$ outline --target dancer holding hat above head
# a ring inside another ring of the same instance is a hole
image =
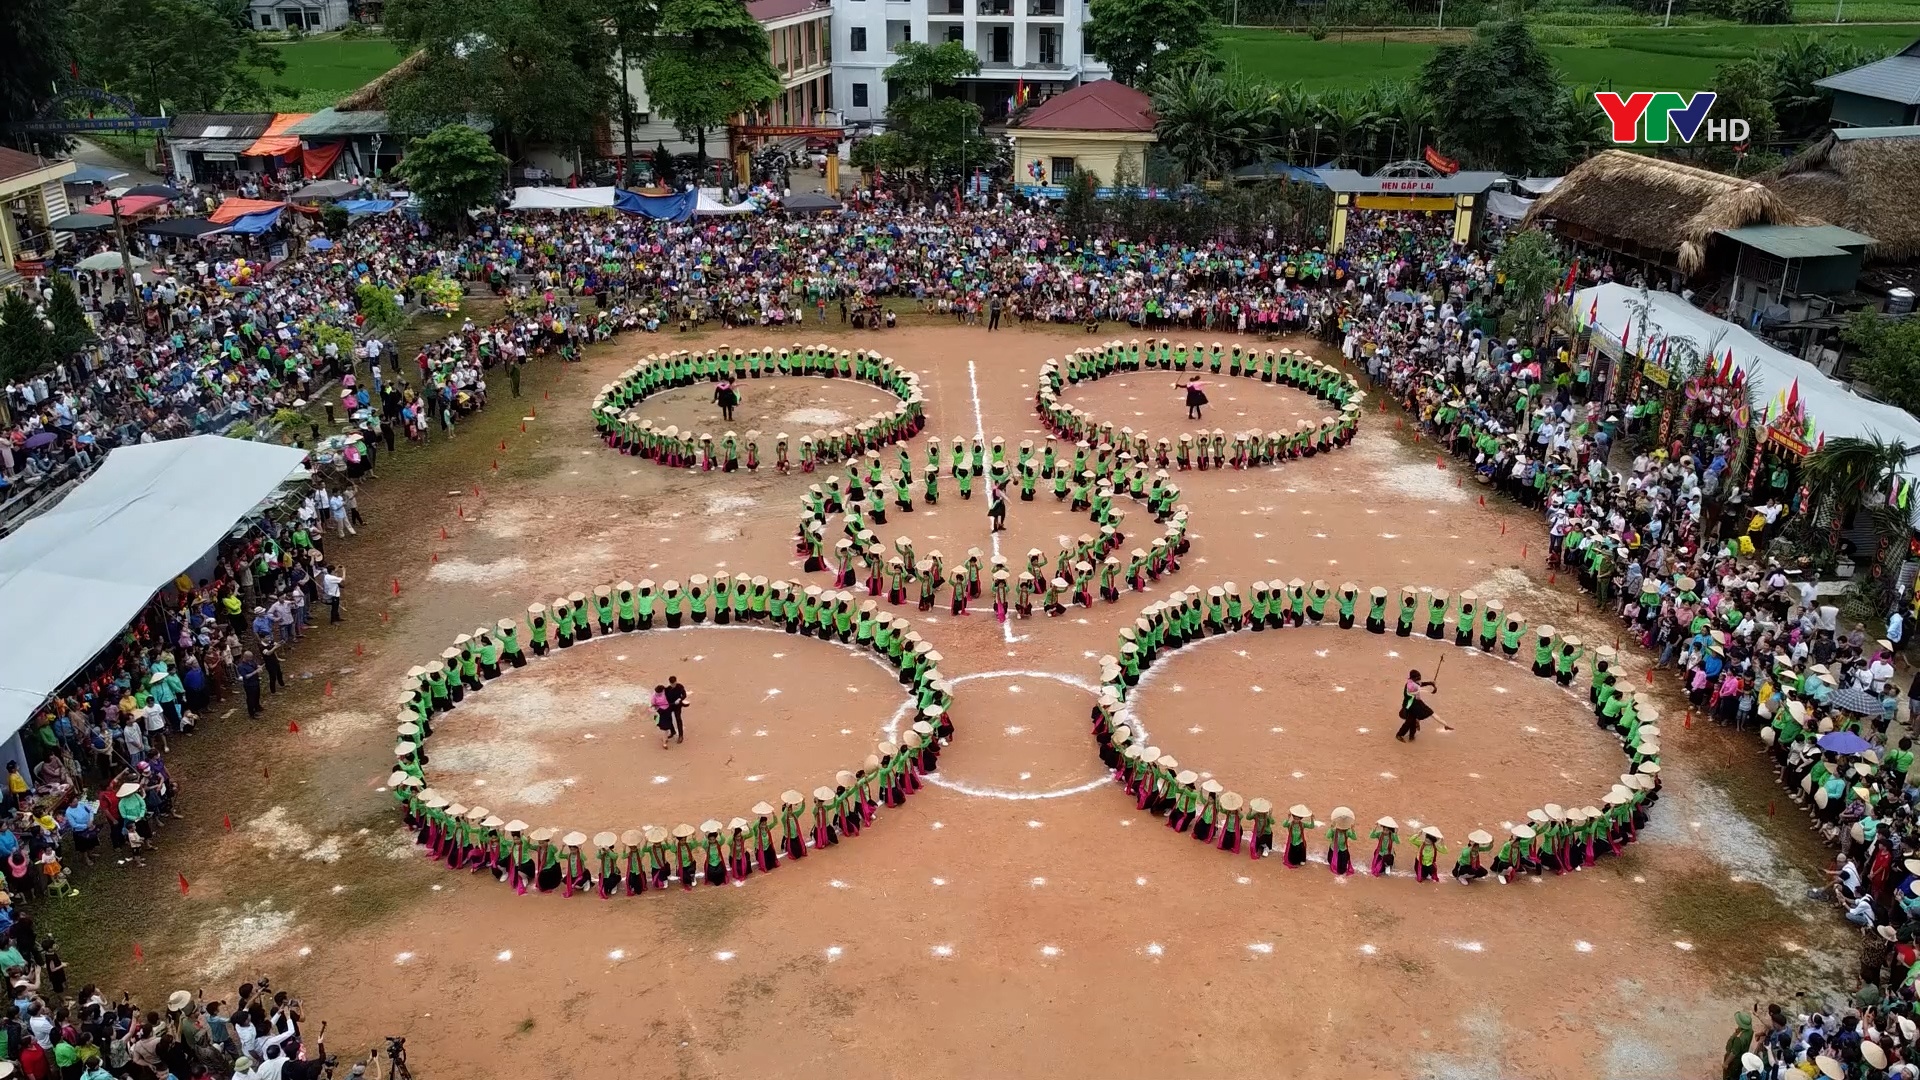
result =
[[[782,829],[782,843],[785,857],[789,860],[803,858],[807,854],[804,828],[800,825],[806,798],[797,790],[789,790],[782,793],[781,825]]]
[[[1313,824],[1311,811],[1305,805],[1297,804],[1290,807],[1285,827],[1287,838],[1283,861],[1286,866],[1296,869],[1307,862],[1306,830]]]
[[[1510,837],[1502,843],[1492,862],[1491,872],[1503,884],[1508,883],[1524,855],[1527,842],[1533,840],[1535,833],[1530,825],[1523,823],[1508,826]]]
[[[1337,876],[1351,876],[1353,872],[1349,847],[1355,836],[1353,812],[1349,808],[1343,806],[1334,808],[1330,816],[1331,828],[1326,832],[1329,845],[1327,859],[1331,872]]]
[[[610,831],[601,831],[593,837],[597,857],[598,869],[596,876],[596,887],[601,899],[612,899],[622,882],[617,835]]]
[[[589,841],[585,833],[573,831],[562,837],[563,852],[561,860],[563,895],[570,898],[576,892],[587,892],[592,886],[592,875],[581,848]]]
[[[683,823],[678,825],[672,830],[674,863],[677,869],[677,874],[684,891],[691,891],[694,887],[697,874],[697,864],[694,842],[696,831],[692,825]]]
[[[1375,841],[1375,846],[1370,863],[1370,873],[1376,877],[1387,876],[1391,874],[1395,859],[1395,850],[1398,840],[1398,825],[1396,820],[1388,815],[1379,819],[1369,837]]]
[[[1273,807],[1268,799],[1256,797],[1248,801],[1252,841],[1249,847],[1250,858],[1257,859],[1270,855],[1274,845],[1274,828]]]
[[[726,839],[728,855],[728,872],[733,881],[743,882],[750,877],[754,869],[755,853],[747,819],[736,817],[729,821],[726,827]]]
[[[666,829],[656,826],[647,826],[642,832],[647,843],[646,858],[653,889],[658,890],[666,889],[673,876],[673,866],[669,847],[670,835]]]
[[[646,837],[641,830],[629,829],[619,835],[622,850],[621,861],[623,868],[624,890],[630,896],[643,894],[649,886],[645,863]]]
[[[756,816],[750,828],[751,850],[762,872],[770,872],[778,867],[777,846],[773,836],[772,819],[776,812],[772,804],[762,801],[754,805],[750,812]]]
[[[699,827],[703,838],[701,862],[706,883],[711,886],[727,884],[728,870],[720,834],[723,825],[717,820],[709,819]]]

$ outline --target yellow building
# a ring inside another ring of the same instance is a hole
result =
[[[1063,187],[1078,174],[1092,172],[1102,187],[1113,185],[1122,158],[1129,160],[1133,183],[1142,184],[1146,149],[1154,142],[1155,117],[1147,93],[1107,80],[1087,83],[1050,99],[1008,128],[1013,147],[1015,180],[1021,191]]]
[[[20,275],[39,276],[58,245],[58,235],[48,228],[48,223],[69,213],[62,178],[73,174],[77,166],[70,160],[50,160],[0,146],[0,285]]]

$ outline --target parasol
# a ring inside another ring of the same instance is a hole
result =
[[[1828,733],[1820,737],[1818,744],[1821,749],[1828,752],[1851,756],[1873,749],[1873,744],[1864,738],[1850,731],[1841,730]]]
[[[1880,699],[1867,691],[1855,687],[1850,686],[1835,689],[1830,698],[1830,704],[1836,708],[1865,715],[1877,715],[1883,710]]]

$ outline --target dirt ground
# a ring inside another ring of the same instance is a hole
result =
[[[272,972],[347,1053],[404,1032],[418,1076],[1400,1077],[1649,1080],[1713,1074],[1732,1010],[1835,976],[1855,947],[1825,909],[1801,899],[1818,855],[1802,829],[1767,817],[1774,793],[1750,748],[1668,706],[1666,794],[1641,845],[1585,873],[1503,886],[1354,878],[1231,857],[1171,833],[1104,781],[1085,726],[1097,661],[1147,597],[1020,623],[909,612],[955,681],[957,734],[934,785],[853,841],[735,887],[613,900],[529,896],[425,862],[396,827],[386,782],[394,680],[458,633],[555,595],[609,581],[727,571],[796,577],[792,528],[807,477],[669,471],[611,453],[593,439],[586,403],[637,355],[699,338],[625,339],[566,369],[534,368],[521,411],[505,401],[441,445],[388,462],[360,500],[372,531],[346,544],[348,625],[300,653],[295,691],[257,731],[218,718],[185,757],[188,821],[171,826],[149,868],[102,871],[74,911],[102,916],[88,933],[62,933],[75,968],[152,993]],[[494,802],[581,826],[705,814],[817,776],[899,715],[884,673],[827,645],[718,629],[600,642],[510,676],[450,717],[430,750]],[[1522,669],[1450,652],[1437,707],[1459,730],[1405,747],[1390,740],[1398,680],[1437,646],[1323,630],[1212,641],[1164,661],[1138,701],[1168,750],[1268,794],[1440,822],[1449,834],[1602,788],[1619,759],[1579,706]],[[1372,404],[1350,449],[1254,472],[1182,473],[1194,547],[1168,588],[1286,576],[1474,590],[1600,643],[1615,631],[1546,571],[1539,520],[1489,498]],[[932,435],[1035,438],[1031,385],[1040,364],[1087,338],[925,325],[838,340],[883,351],[922,372]],[[947,499],[893,527],[924,542],[1010,554],[1084,529],[1049,499],[1014,504],[1007,535],[990,537],[980,497]],[[1231,430],[1318,408],[1299,394],[1209,379],[1210,423]],[[1179,398],[1143,378],[1073,391],[1156,432],[1182,430]],[[675,668],[695,687],[686,747],[649,744],[640,691]],[[749,387],[747,410],[866,409],[841,386]],[[661,415],[702,420],[702,398],[690,391]],[[732,332],[743,347],[781,339]]]

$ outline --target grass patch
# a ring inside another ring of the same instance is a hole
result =
[[[1541,40],[1570,85],[1634,89],[1691,91],[1708,86],[1722,62],[1763,53],[1796,36],[1834,37],[1885,56],[1920,37],[1920,25],[1765,26],[1705,26],[1540,28]],[[1360,87],[1376,82],[1413,79],[1444,37],[1431,31],[1355,33],[1334,33],[1318,43],[1303,33],[1260,28],[1237,28],[1221,33],[1222,53],[1252,74],[1277,82],[1299,82],[1308,90]],[[1913,16],[1920,20],[1920,1]]]
[[[1702,870],[1668,877],[1662,882],[1654,912],[1674,934],[1676,939],[1691,943],[1707,969],[1732,975],[1758,972],[1776,951],[1762,943],[1777,941],[1803,926],[1762,884],[1731,884],[1723,873],[1712,870]]]
[[[345,38],[330,35],[272,44],[287,67],[281,75],[269,77],[270,81],[288,89],[272,103],[277,111],[314,111],[326,107],[394,67],[401,58],[400,50],[388,39],[375,37]]]
[[[532,1033],[536,1026],[536,1019],[530,1016],[522,1019],[516,1026],[515,1031],[515,1035],[526,1035]]]

